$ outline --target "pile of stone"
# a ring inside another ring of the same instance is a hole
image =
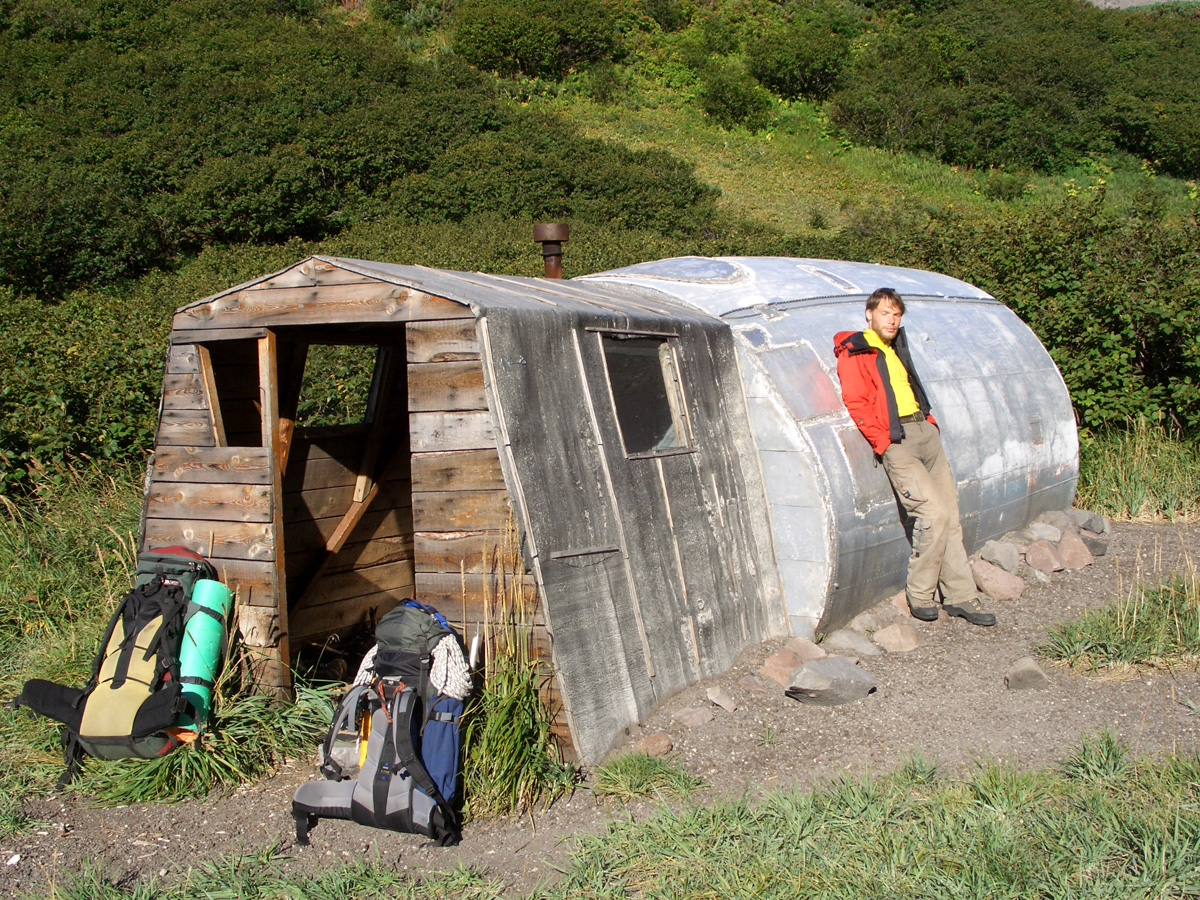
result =
[[[1088,511],[1074,509],[1067,512],[1056,511],[1041,514],[1027,527],[1010,533],[999,539],[987,542],[971,560],[971,568],[979,589],[994,601],[1013,601],[1022,595],[1025,585],[1024,576],[1029,576],[1046,584],[1055,572],[1080,569],[1092,564],[1096,556],[1104,555],[1107,549],[1107,536],[1110,526],[1104,518]]]

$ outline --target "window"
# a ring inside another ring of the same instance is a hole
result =
[[[658,336],[603,334],[601,340],[616,415],[627,456],[656,455],[690,448],[690,435],[674,354],[668,340]]]
[[[366,416],[369,395],[376,363],[378,348],[372,345],[332,345],[314,344],[309,346],[297,405],[296,424],[301,427],[311,427],[362,423]]]

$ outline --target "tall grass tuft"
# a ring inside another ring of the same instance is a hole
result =
[[[1194,573],[1180,575],[1155,586],[1135,585],[1128,594],[1106,608],[1089,611],[1076,620],[1060,623],[1047,630],[1047,640],[1040,649],[1043,656],[1085,671],[1096,670],[1122,671],[1138,666],[1165,667],[1179,665],[1200,668],[1200,585]]]
[[[539,689],[550,675],[537,653],[533,640],[536,601],[526,595],[523,566],[514,529],[510,526],[507,537],[493,561],[497,576],[495,593],[485,595],[484,633],[486,637],[482,678],[464,711],[463,728],[464,757],[463,788],[466,813],[473,818],[502,814],[559,798],[572,791],[576,772],[563,762],[552,732],[553,711],[545,702]]]
[[[1126,430],[1102,432],[1081,438],[1080,455],[1080,473],[1076,505],[1112,518],[1149,520],[1166,519],[1173,521],[1194,520],[1200,517],[1200,450],[1195,441],[1186,441],[1165,427],[1140,417]]]
[[[703,780],[687,772],[677,762],[661,757],[652,757],[642,753],[627,753],[615,757],[597,768],[593,776],[592,791],[599,798],[611,797],[625,802],[638,798],[661,797],[678,797],[685,798],[704,786]]]

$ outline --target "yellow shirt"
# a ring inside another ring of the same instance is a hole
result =
[[[865,338],[870,345],[882,351],[886,362],[889,376],[897,406],[897,414],[902,417],[912,415],[920,410],[909,381],[908,374],[893,348],[871,329],[865,329],[863,333]]]

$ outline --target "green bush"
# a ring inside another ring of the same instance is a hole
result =
[[[808,98],[824,99],[838,86],[842,71],[850,60],[851,39],[860,31],[859,23],[844,13],[839,6],[793,21],[782,27],[768,29],[748,42],[746,51],[749,61],[749,71],[761,83],[786,99]]]
[[[728,128],[743,126],[752,131],[764,129],[770,123],[772,105],[769,93],[738,63],[730,61],[722,64],[712,65],[704,75],[700,91],[700,103],[705,114],[722,126]]]
[[[476,0],[459,4],[455,11],[451,43],[456,53],[472,65],[507,76],[521,75],[559,79],[569,72],[611,55],[616,47],[616,20],[609,6],[599,0],[578,0],[566,4],[542,0]]]

